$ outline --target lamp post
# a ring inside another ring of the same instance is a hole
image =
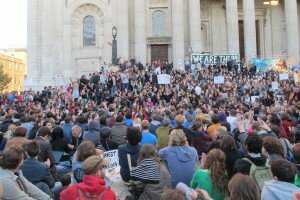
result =
[[[270,10],[270,19],[271,35],[271,45],[272,55],[272,59],[274,56],[274,52],[273,37],[273,19],[272,6],[277,6],[279,2],[277,1],[279,0],[267,0],[269,1],[264,1],[264,5],[265,5],[269,6]]]
[[[113,38],[112,43],[112,64],[116,65],[118,60],[117,55],[117,39],[116,41],[117,33],[117,28],[114,26],[112,29],[112,34]]]

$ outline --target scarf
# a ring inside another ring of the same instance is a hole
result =
[[[145,183],[154,184],[158,184],[159,182],[159,173],[158,164],[154,159],[148,158],[150,159],[145,159],[141,161],[140,165],[132,169],[131,175],[131,179],[135,181],[140,181]]]

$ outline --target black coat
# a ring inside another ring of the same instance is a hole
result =
[[[228,177],[231,178],[233,174],[233,172],[234,166],[237,160],[242,159],[242,157],[241,153],[237,150],[233,150],[229,151],[225,151],[226,159],[226,165]]]

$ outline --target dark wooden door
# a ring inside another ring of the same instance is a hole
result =
[[[152,63],[154,61],[166,61],[167,63],[168,59],[168,45],[152,45],[151,48],[151,59]]]
[[[245,59],[245,51],[244,47],[245,49],[244,38],[244,24],[243,20],[239,20],[238,22],[239,26],[239,41],[240,57],[241,61],[243,59]]]

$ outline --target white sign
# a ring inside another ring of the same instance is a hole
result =
[[[214,84],[224,84],[224,76],[215,76],[214,79]]]
[[[294,75],[294,82],[297,83],[300,81],[298,78],[298,74],[296,72]]]
[[[162,84],[160,85],[166,84],[170,84],[171,80],[171,79],[170,75],[166,74],[161,74],[157,76],[158,84]]]
[[[278,82],[272,82],[272,89],[274,90],[278,90],[279,86]]]
[[[253,104],[256,100],[257,99],[261,98],[258,96],[251,96],[251,101]]]
[[[161,74],[161,68],[160,67],[156,67],[155,70],[155,74],[158,74],[156,75]]]
[[[279,79],[282,80],[288,80],[289,78],[289,74],[287,73],[283,73],[279,74]]]
[[[106,169],[105,174],[106,178],[113,182],[117,182],[121,180],[120,169],[118,153],[118,150],[111,150],[113,151],[108,151],[103,153],[103,158],[110,160],[110,163],[106,166],[107,170]]]

